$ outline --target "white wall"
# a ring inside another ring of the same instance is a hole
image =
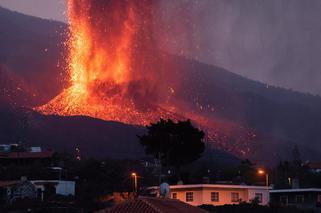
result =
[[[249,189],[248,192],[249,202],[255,198],[255,193],[262,193],[263,197],[262,196],[262,201],[261,205],[268,205],[269,203],[269,190],[259,189]]]
[[[171,190],[170,193],[171,198],[173,197],[172,195],[173,193],[177,193],[177,199],[183,202],[185,202],[191,205],[195,206],[202,205],[203,203],[202,192],[201,190],[197,190],[193,189],[195,190],[189,190],[181,191]],[[193,192],[193,202],[186,202],[186,192]]]
[[[35,181],[30,181],[36,186],[37,190],[39,187],[43,192],[45,189],[45,188],[44,184],[49,183],[54,183],[55,185],[56,190],[56,194],[67,196],[70,195],[74,196],[75,194],[75,183],[74,181],[70,181],[52,180],[33,180]]]
[[[242,189],[218,189],[212,188],[214,189],[205,189],[203,190],[204,204],[218,205],[233,204],[238,204],[238,202],[232,202],[231,199],[231,193],[239,193],[239,199],[243,201],[247,201],[247,195],[246,190]],[[219,194],[219,202],[217,202],[211,201],[211,192],[218,192]]]
[[[255,193],[262,193],[263,197],[263,199],[261,205],[268,205],[269,201],[269,194],[268,190],[262,189],[247,189],[227,188],[223,189],[221,188],[199,188],[197,189],[171,189],[170,192],[170,198],[174,197],[173,196],[173,193],[177,193],[177,197],[180,201],[188,203],[192,205],[197,206],[204,204],[214,205],[216,206],[228,204],[238,204],[238,202],[232,202],[231,199],[231,193],[234,192],[239,193],[239,199],[242,201],[249,202],[253,199],[255,198]],[[219,201],[217,202],[211,201],[211,192],[218,192],[219,194]],[[186,202],[186,192],[193,192],[194,196],[193,197],[193,201],[191,202]]]
[[[65,195],[65,196],[72,195],[74,196],[75,194],[75,182],[71,181],[59,181],[59,182],[56,186],[56,194]]]

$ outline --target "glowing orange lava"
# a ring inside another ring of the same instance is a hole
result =
[[[191,111],[188,106],[193,104],[168,101],[175,95],[175,89],[163,83],[170,78],[161,79],[166,75],[175,79],[175,72],[179,72],[175,68],[167,69],[167,74],[161,73],[162,67],[161,57],[155,48],[152,32],[152,0],[68,0],[69,33],[68,46],[68,58],[69,86],[60,94],[48,103],[36,109],[43,114],[52,114],[68,116],[73,115],[83,115],[101,119],[117,121],[129,124],[145,125],[163,118],[183,119],[188,117],[204,130],[208,130],[208,138],[215,143],[217,148],[234,151],[242,154],[248,147],[245,141],[251,141],[245,136],[239,139],[240,143],[230,144],[235,140],[217,132],[218,129],[227,132],[222,126],[228,129],[238,129],[230,124],[216,122],[201,114],[203,107],[197,103],[198,111]],[[244,144],[244,149],[240,144]]]
[[[149,59],[147,51],[150,45],[149,25],[150,11],[150,5],[149,0],[117,1],[68,0],[68,11],[70,36],[69,41],[69,65],[70,87],[54,99],[47,104],[38,108],[39,111],[45,114],[72,115],[85,115],[106,120],[113,120],[133,124],[145,124],[157,120],[161,117],[168,117],[171,113],[151,103],[152,97],[146,97],[155,95],[151,85],[157,76],[144,73],[147,62],[144,61]],[[144,36],[143,40],[140,36]]]

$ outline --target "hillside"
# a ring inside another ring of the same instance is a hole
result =
[[[227,149],[232,146],[234,150],[249,145],[251,150],[246,157],[253,159],[267,161],[272,155],[274,160],[291,158],[291,150],[294,145],[298,145],[304,159],[321,160],[321,146],[319,141],[321,137],[321,98],[267,85],[250,80],[218,67],[201,63],[196,61],[164,53],[162,67],[157,68],[163,72],[163,86],[174,88],[175,94],[170,101],[183,103],[183,110],[191,113],[196,112],[214,122],[218,132],[223,134],[218,140],[223,140]],[[3,98],[3,103],[21,103],[21,106],[34,106],[40,103],[44,103],[52,97],[58,94],[64,86],[64,70],[62,65],[57,66],[58,62],[62,64],[64,49],[62,43],[65,37],[64,31],[66,26],[61,23],[39,19],[23,15],[0,8],[0,61],[6,68],[7,82],[14,84],[6,87],[13,91],[23,82],[26,94],[22,93],[17,97]],[[78,145],[90,155],[106,155],[122,157],[140,155],[141,151],[137,146],[136,134],[143,130],[142,128],[113,122],[108,122],[86,117],[71,117],[43,116],[36,113],[29,112],[26,120],[30,123],[28,131],[22,130],[21,137],[25,137],[26,142],[47,146],[58,149],[71,151]],[[2,118],[2,127],[0,131],[1,141],[8,142],[18,141],[15,124],[9,125]],[[10,121],[10,117],[17,116],[15,111],[5,110],[0,116]],[[21,96],[26,97],[30,95],[29,90],[37,96],[27,103],[20,102]],[[1,90],[5,87],[1,82]],[[215,142],[213,147],[219,146]],[[124,155],[122,150],[127,151]],[[176,77],[172,78],[174,72]],[[251,140],[253,134],[255,139]]]
[[[0,122],[0,139],[1,143],[14,143],[22,140],[27,145],[48,147],[61,152],[74,153],[76,147],[80,149],[83,157],[96,157],[101,158],[105,157],[116,158],[138,158],[143,156],[143,151],[138,142],[136,135],[141,133],[145,130],[142,128],[114,122],[107,122],[86,117],[69,117],[47,116],[43,116],[37,113],[31,111],[20,109],[14,109],[2,106],[0,110],[1,121]]]
[[[22,141],[25,145],[36,146],[40,146],[53,149],[59,152],[75,153],[75,149],[79,147],[82,158],[102,158],[125,159],[134,159],[145,158],[143,147],[139,144],[137,136],[143,134],[145,131],[144,127],[128,125],[116,122],[109,121],[105,121],[88,117],[80,116],[65,117],[55,116],[44,116],[29,110],[20,108],[16,110],[9,106],[6,106],[0,100],[0,143],[14,143]],[[214,150],[207,150],[203,157],[206,161],[209,155],[219,164],[223,164],[234,165],[238,163],[239,159],[222,151]]]
[[[64,81],[64,60],[62,60],[64,51],[64,38],[66,35],[66,25],[59,22],[45,20],[13,12],[0,7],[0,64],[4,65],[17,76],[21,77],[24,81],[26,85],[32,85],[38,98],[30,101],[27,105],[33,105],[46,102],[58,92],[62,88]],[[52,83],[47,83],[50,78]]]
[[[292,148],[297,144],[307,159],[319,159],[319,154],[321,151],[321,146],[319,141],[321,137],[321,97],[296,92],[277,87],[269,86],[240,76],[218,67],[208,65],[195,61],[175,56],[169,57],[165,64],[165,67],[170,67],[175,65],[177,72],[181,75],[182,83],[176,90],[176,97],[185,102],[193,103],[186,108],[190,111],[194,111],[214,120],[221,120],[229,122],[237,126],[238,129],[243,128],[248,128],[254,130],[257,137],[252,147],[253,152],[249,155],[257,159],[262,159],[273,154],[276,159],[284,159],[290,157]],[[208,106],[214,107],[214,111],[207,107]]]
[[[27,84],[23,78],[14,72],[4,65],[0,65],[0,83],[1,87],[0,98],[0,102],[4,102],[9,103],[13,106],[24,106],[32,104],[32,103],[36,102],[37,98],[38,98],[35,89],[29,84]]]

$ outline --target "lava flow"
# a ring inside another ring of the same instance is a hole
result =
[[[207,131],[209,139],[219,148],[236,153],[243,153],[249,147],[243,141],[248,141],[246,134],[243,138],[238,137],[239,141],[233,147],[230,141],[237,141],[232,138],[216,131],[221,130],[226,132],[222,126],[231,126],[209,119],[200,112],[188,110],[192,103],[176,100],[175,89],[179,88],[180,80],[175,79],[181,70],[173,67],[161,69],[163,56],[157,49],[153,34],[153,0],[68,0],[69,33],[68,46],[68,57],[69,86],[59,95],[45,105],[38,107],[38,111],[44,114],[53,114],[66,116],[75,115],[83,115],[108,120],[118,121],[129,124],[145,125],[163,118],[181,119],[190,118],[198,126]],[[175,88],[168,86],[170,81]],[[227,129],[238,129],[233,126]]]
[[[85,115],[106,120],[113,120],[133,124],[147,124],[162,117],[168,117],[173,113],[161,108],[157,103],[159,95],[159,88],[156,82],[159,78],[157,72],[152,70],[154,65],[153,45],[151,21],[151,0],[136,0],[126,1],[122,0],[112,1],[86,0],[68,0],[69,34],[69,64],[70,86],[59,95],[47,104],[38,108],[39,111],[45,114],[72,115]]]

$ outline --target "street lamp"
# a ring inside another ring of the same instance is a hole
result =
[[[261,169],[259,169],[258,172],[259,175],[264,175],[265,173],[265,179],[266,185],[268,188],[269,184],[269,175],[265,170]]]
[[[137,193],[137,175],[134,171],[131,175],[133,177],[134,181],[134,192]]]

